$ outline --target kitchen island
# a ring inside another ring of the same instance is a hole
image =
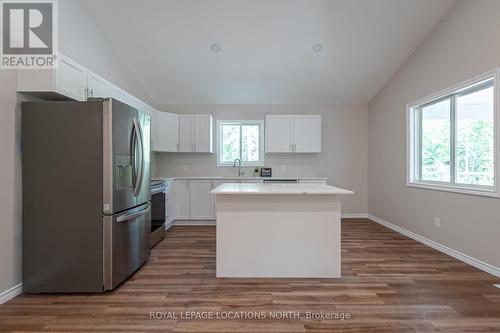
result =
[[[341,196],[354,193],[351,191],[323,184],[251,184],[227,183],[219,186],[210,192],[216,196],[216,277],[293,277],[316,278],[337,278],[341,276]]]

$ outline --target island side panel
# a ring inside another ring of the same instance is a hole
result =
[[[336,278],[341,277],[341,216],[340,195],[298,195],[226,194],[216,195],[217,224],[217,277],[279,277]]]

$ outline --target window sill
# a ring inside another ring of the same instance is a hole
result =
[[[447,185],[434,184],[421,182],[407,182],[407,186],[416,188],[433,190],[438,191],[450,192],[454,193],[472,195],[490,197],[496,198],[500,198],[499,193],[492,189],[491,190],[485,189],[481,189],[466,187]]]

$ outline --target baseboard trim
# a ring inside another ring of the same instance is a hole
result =
[[[208,225],[212,226],[216,225],[215,220],[175,220],[172,224],[172,225],[176,226],[201,226]]]
[[[0,293],[0,304],[2,304],[8,301],[21,294],[22,294],[22,283],[19,284],[7,290]]]
[[[176,220],[174,221],[169,223],[168,226],[166,224],[166,229],[167,229],[174,225],[188,226],[207,225],[216,225],[216,221],[214,220]],[[342,213],[341,216],[342,219],[367,218],[368,218],[368,214],[366,213]]]
[[[429,239],[403,228],[377,217],[367,213],[369,219],[390,229],[408,237],[432,248],[448,255],[456,259],[466,263],[472,266],[500,278],[500,268],[494,266],[465,254]]]
[[[345,219],[358,218],[368,218],[368,214],[366,213],[342,213],[341,216],[341,218]]]

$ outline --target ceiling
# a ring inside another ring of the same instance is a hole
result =
[[[93,18],[100,29],[156,105],[174,104],[365,104],[371,99],[456,4],[455,0],[210,0],[82,0],[81,4]],[[313,46],[319,42],[323,47],[320,52],[313,52]],[[220,52],[213,52],[210,46],[215,43],[220,46]]]

